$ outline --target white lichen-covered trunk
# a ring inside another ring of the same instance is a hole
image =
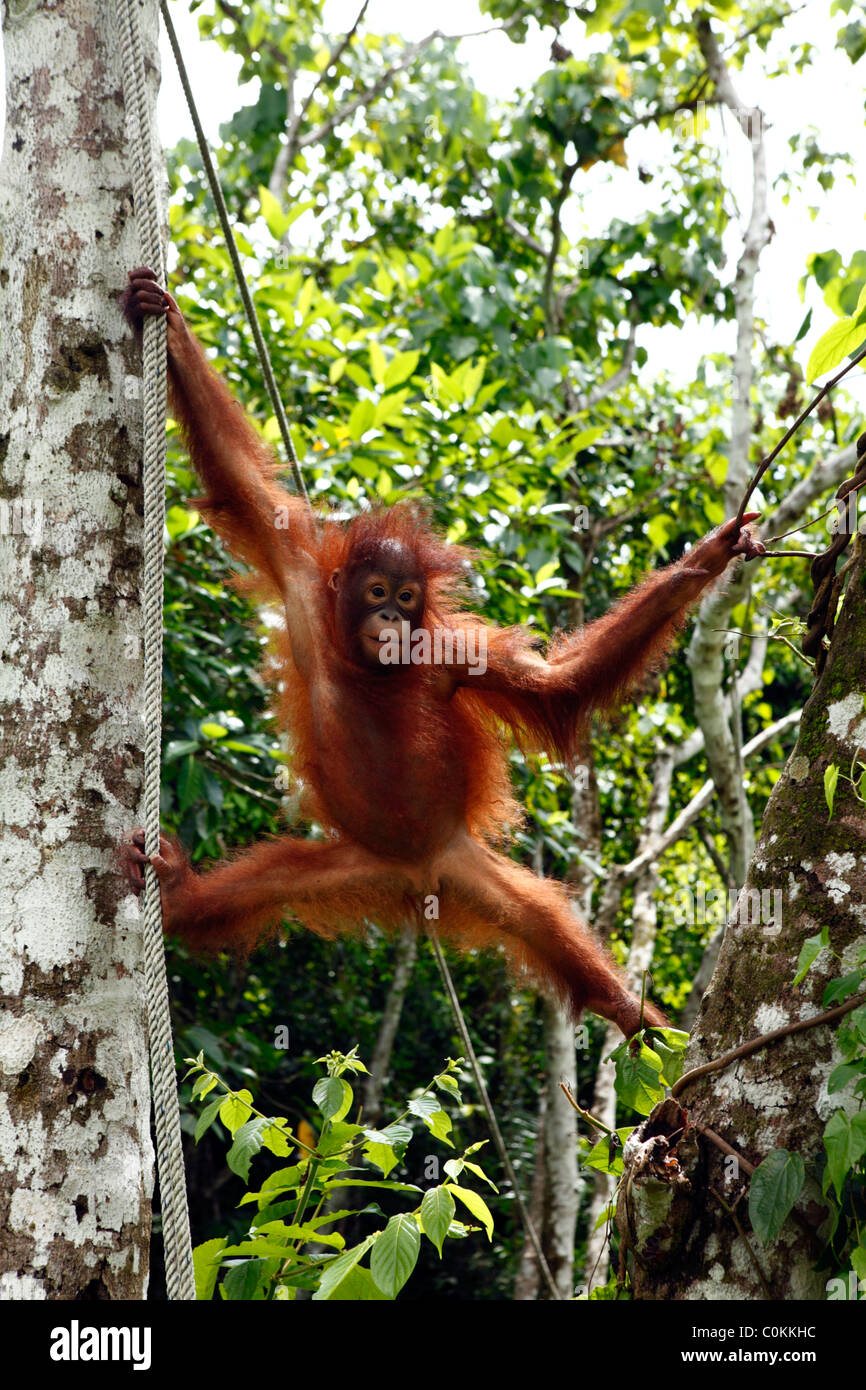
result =
[[[140,254],[133,220],[116,12],[101,0],[13,0],[3,14],[7,86],[6,128],[0,176],[0,982],[0,1299],[141,1299],[147,1284],[152,1163],[140,922],[115,868],[115,845],[136,822],[142,772],[140,599],[141,579],[140,405],[136,397],[139,354],[118,309],[117,294]],[[150,59],[155,55],[156,0],[140,5]]]

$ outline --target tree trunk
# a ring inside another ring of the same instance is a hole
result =
[[[119,46],[113,7],[91,0],[5,6],[7,121],[0,173],[0,341],[0,619],[4,660],[0,753],[0,969],[2,973],[0,1169],[0,1297],[7,1299],[142,1299],[147,1286],[152,1176],[149,1094],[139,915],[115,868],[115,845],[135,821],[142,776],[140,594],[141,572],[139,354],[119,312],[116,295],[140,255],[132,215]],[[156,4],[146,0],[148,54],[155,74]]]
[[[643,1163],[639,1152],[632,1153],[618,1208],[619,1227],[635,1251],[634,1284],[637,1297],[652,1299],[825,1299],[827,1273],[815,1267],[821,1244],[817,1231],[826,1212],[814,1171],[822,1161],[824,1124],[835,1111],[859,1109],[850,1087],[829,1096],[827,1079],[841,1058],[834,1039],[838,1021],[788,1036],[687,1085],[681,1098],[687,1109],[687,1128],[675,1151],[678,1162]],[[804,710],[797,746],[770,798],[739,911],[729,921],[714,977],[697,1019],[685,1066],[696,1067],[759,1035],[820,1013],[825,984],[853,967],[866,933],[862,904],[866,898],[866,813],[851,784],[840,776],[831,817],[823,789],[825,769],[835,764],[845,775],[866,744],[866,548],[858,537],[849,584],[826,665]],[[758,1165],[775,1148],[798,1154],[806,1165],[806,1185],[776,1238],[764,1247],[748,1226],[748,1169],[706,1138],[697,1127],[706,1125],[751,1165]],[[823,951],[799,987],[792,987],[802,946],[826,926],[832,951]],[[679,1124],[668,1101],[649,1119],[655,1133],[672,1134]]]

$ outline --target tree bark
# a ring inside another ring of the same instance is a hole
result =
[[[685,1067],[694,1068],[754,1037],[821,1012],[826,982],[851,968],[866,934],[862,905],[866,897],[866,813],[852,786],[840,777],[831,817],[825,797],[824,772],[832,764],[846,772],[866,743],[866,548],[859,537],[847,590],[825,668],[803,712],[797,746],[771,796],[745,887],[761,899],[761,911],[735,911],[729,922],[713,979],[697,1019]],[[618,1223],[636,1254],[633,1267],[636,1296],[649,1299],[797,1299],[826,1297],[826,1273],[817,1268],[818,1228],[825,1214],[820,1189],[812,1176],[776,1239],[765,1249],[748,1227],[748,1168],[729,1159],[696,1128],[707,1126],[754,1166],[776,1147],[800,1154],[810,1175],[823,1153],[823,1128],[833,1112],[859,1108],[850,1088],[828,1096],[827,1078],[840,1059],[833,1025],[823,1024],[780,1040],[688,1084],[680,1098],[690,1123],[676,1150],[677,1163],[639,1169],[639,1155],[632,1153],[618,1208]],[[826,925],[833,953],[823,952],[798,988],[792,985],[802,944]],[[670,1135],[673,1116],[658,1106],[648,1124]]]
[[[140,599],[141,571],[139,354],[119,312],[116,295],[140,255],[132,213],[118,35],[113,8],[93,0],[36,0],[4,9],[8,117],[0,173],[0,341],[0,626],[4,656],[0,742],[0,990],[3,996],[0,1029],[0,1299],[142,1299],[147,1286],[153,1171],[139,913],[115,869],[115,845],[135,821],[142,774]],[[142,4],[151,74],[155,75],[156,4]]]

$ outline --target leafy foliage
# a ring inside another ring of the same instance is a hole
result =
[[[390,1172],[403,1162],[413,1134],[411,1119],[419,1120],[433,1136],[449,1145],[450,1122],[435,1092],[460,1100],[457,1078],[461,1059],[450,1061],[421,1094],[412,1098],[399,1118],[380,1131],[347,1120],[355,1095],[345,1076],[366,1072],[354,1049],[349,1054],[332,1053],[317,1060],[326,1072],[312,1092],[320,1117],[319,1131],[310,1145],[287,1129],[286,1119],[267,1117],[254,1107],[249,1091],[233,1091],[199,1058],[190,1060],[194,1099],[200,1102],[217,1092],[202,1111],[196,1126],[196,1142],[219,1120],[232,1137],[226,1163],[248,1185],[252,1161],[262,1148],[283,1159],[297,1152],[294,1164],[272,1170],[256,1190],[247,1190],[239,1205],[256,1207],[243,1239],[213,1238],[195,1250],[196,1296],[209,1300],[217,1290],[227,1300],[291,1301],[301,1289],[320,1301],[395,1299],[413,1272],[424,1235],[442,1257],[444,1240],[464,1238],[479,1228],[456,1217],[455,1197],[491,1238],[494,1223],[483,1197],[456,1180],[467,1174],[490,1183],[475,1157],[479,1143],[444,1164],[445,1180],[423,1190],[416,1184],[389,1179]],[[375,1217],[386,1223],[347,1248],[343,1233],[325,1229],[357,1217]],[[386,1217],[374,1198],[387,1193],[420,1200],[413,1210]],[[359,1213],[346,1202],[360,1192],[369,1200]],[[365,1175],[377,1168],[383,1177]]]
[[[435,33],[414,44],[361,27],[346,44],[324,31],[321,0],[254,0],[243,7],[198,3],[202,35],[241,58],[240,80],[259,84],[247,105],[226,112],[216,159],[311,495],[344,515],[377,501],[422,497],[447,535],[477,550],[476,605],[499,624],[526,623],[544,634],[598,616],[650,566],[672,560],[721,519],[728,450],[729,361],[707,354],[685,388],[646,345],[651,330],[727,321],[734,310],[724,246],[731,212],[716,147],[698,119],[705,74],[691,13],[646,0],[596,0],[579,11],[589,43],[565,55],[554,43],[564,15],[559,3],[485,0],[482,9],[518,45],[530,21],[550,28],[551,61],[508,102],[494,102],[476,87],[457,41]],[[270,622],[231,587],[228,559],[196,515],[194,481],[173,438],[167,552],[164,819],[201,862],[286,825],[317,835],[300,817],[299,784],[268,712],[268,688],[255,673],[269,651]],[[354,1039],[371,1056],[394,971],[393,944],[371,928],[365,940],[324,944],[303,934],[243,965],[172,960],[180,1040],[240,1098],[228,1175],[214,1118],[192,1157],[197,1227],[224,1244],[203,1259],[216,1280],[226,1247],[271,1238],[213,1213],[238,1197],[242,1177],[288,1129],[249,1108],[253,1089],[298,1132],[310,1122],[311,1061],[326,1039]],[[173,289],[202,342],[270,443],[278,441],[195,148],[184,140],[170,153]],[[520,1177],[529,1185],[543,1057],[538,1008],[490,957],[455,963],[459,991]],[[647,773],[660,729],[686,737],[693,713],[682,655],[595,743],[605,866],[630,859],[649,793]],[[805,674],[775,605],[801,573],[783,560],[734,618],[742,647],[729,659],[729,679],[746,657],[756,617],[774,624],[762,690],[744,702],[747,738],[802,698]],[[512,767],[528,812],[516,852],[563,878],[590,858],[573,824],[569,781],[560,767],[514,753]],[[703,951],[703,936],[665,910],[683,885],[718,876],[703,840],[669,850],[660,868],[656,992],[674,1008],[684,1001]],[[397,1093],[452,1048],[450,1016],[431,960],[419,957],[389,1068]],[[492,1297],[507,1295],[522,1238],[505,1206],[496,1243],[453,1241],[450,1261],[419,1269],[402,1296],[453,1293],[468,1280]],[[485,1224],[453,1189],[374,1240],[332,1287],[367,1297],[392,1291],[421,1229],[441,1249],[449,1198]],[[768,342],[756,376],[754,450],[774,443],[794,373],[790,351]],[[778,499],[851,420],[840,399],[831,425],[814,420],[764,482],[766,501]],[[821,251],[807,267],[837,317],[855,316],[864,282],[863,263]],[[778,14],[717,3],[704,7],[724,32],[733,66],[778,32]],[[271,1296],[286,1259],[258,1249],[220,1276],[227,1297]],[[658,1037],[652,1053],[616,1059],[629,1100],[646,1105],[672,1077]],[[790,191],[805,172],[831,184],[839,161],[804,136],[785,171]],[[452,1141],[467,1154],[487,1133],[476,1106],[465,1104],[453,1118]],[[778,741],[747,788],[757,815],[769,794],[785,747]],[[705,776],[696,760],[675,773],[673,811],[685,804]],[[609,185],[621,191],[615,217],[593,223],[594,194]],[[844,5],[839,42],[854,61],[862,27]],[[661,141],[653,165],[635,164],[634,141],[651,128]],[[627,357],[632,324],[642,325],[632,372],[608,390]],[[600,1057],[602,1030],[591,1024],[586,1077]],[[725,842],[711,813],[704,838],[720,853]],[[296,81],[288,122],[287,72]],[[319,1128],[347,1123],[319,1113]]]

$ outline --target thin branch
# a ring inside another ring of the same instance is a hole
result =
[[[395,76],[412,64],[432,43],[438,40],[444,43],[455,43],[467,38],[483,36],[493,33],[506,32],[517,22],[525,17],[522,13],[517,13],[502,23],[467,33],[448,35],[437,29],[418,42],[407,47],[402,58],[391,66],[374,84],[349,101],[313,131],[297,140],[296,149],[301,149],[325,139],[337,125],[349,118],[356,110],[376,99],[387,87]]]
[[[353,24],[336,47],[329,55],[328,59],[303,103],[289,131],[288,149],[293,157],[297,147],[297,136],[308,110],[320,88],[323,79],[337,64],[351,42],[367,10],[370,0],[364,0],[361,8]]]
[[[866,346],[844,366],[817,394],[784,434],[775,447],[759,464],[742,499],[738,513],[738,519],[742,518],[750,498],[760,479],[784,447],[808,416],[835,385],[855,366],[866,357]]]
[[[771,1031],[749,1040],[726,1052],[720,1056],[685,1073],[677,1080],[671,1089],[671,1096],[676,1099],[687,1086],[699,1078],[727,1068],[735,1061],[748,1056],[787,1036],[793,1035],[815,1027],[834,1022],[864,1003],[866,996],[859,991],[842,1004],[807,1018]]]
[[[548,253],[544,247],[533,235],[523,228],[510,216],[505,216],[504,225],[515,237],[541,257],[546,258]]]
[[[552,204],[551,235],[550,245],[546,259],[542,299],[542,304],[546,327],[549,334],[553,334],[558,330],[553,320],[553,282],[556,263],[562,240],[562,228],[561,217],[564,204],[568,197],[573,179],[579,167],[579,163],[576,159],[573,163],[563,165],[560,184]]]
[[[661,836],[627,864],[617,867],[616,874],[624,883],[633,880],[643,869],[656,860],[681,837],[712,799],[716,787],[712,780],[708,780],[669,825]],[[743,746],[742,757],[746,759],[799,722],[802,711],[795,710],[775,721]]]

